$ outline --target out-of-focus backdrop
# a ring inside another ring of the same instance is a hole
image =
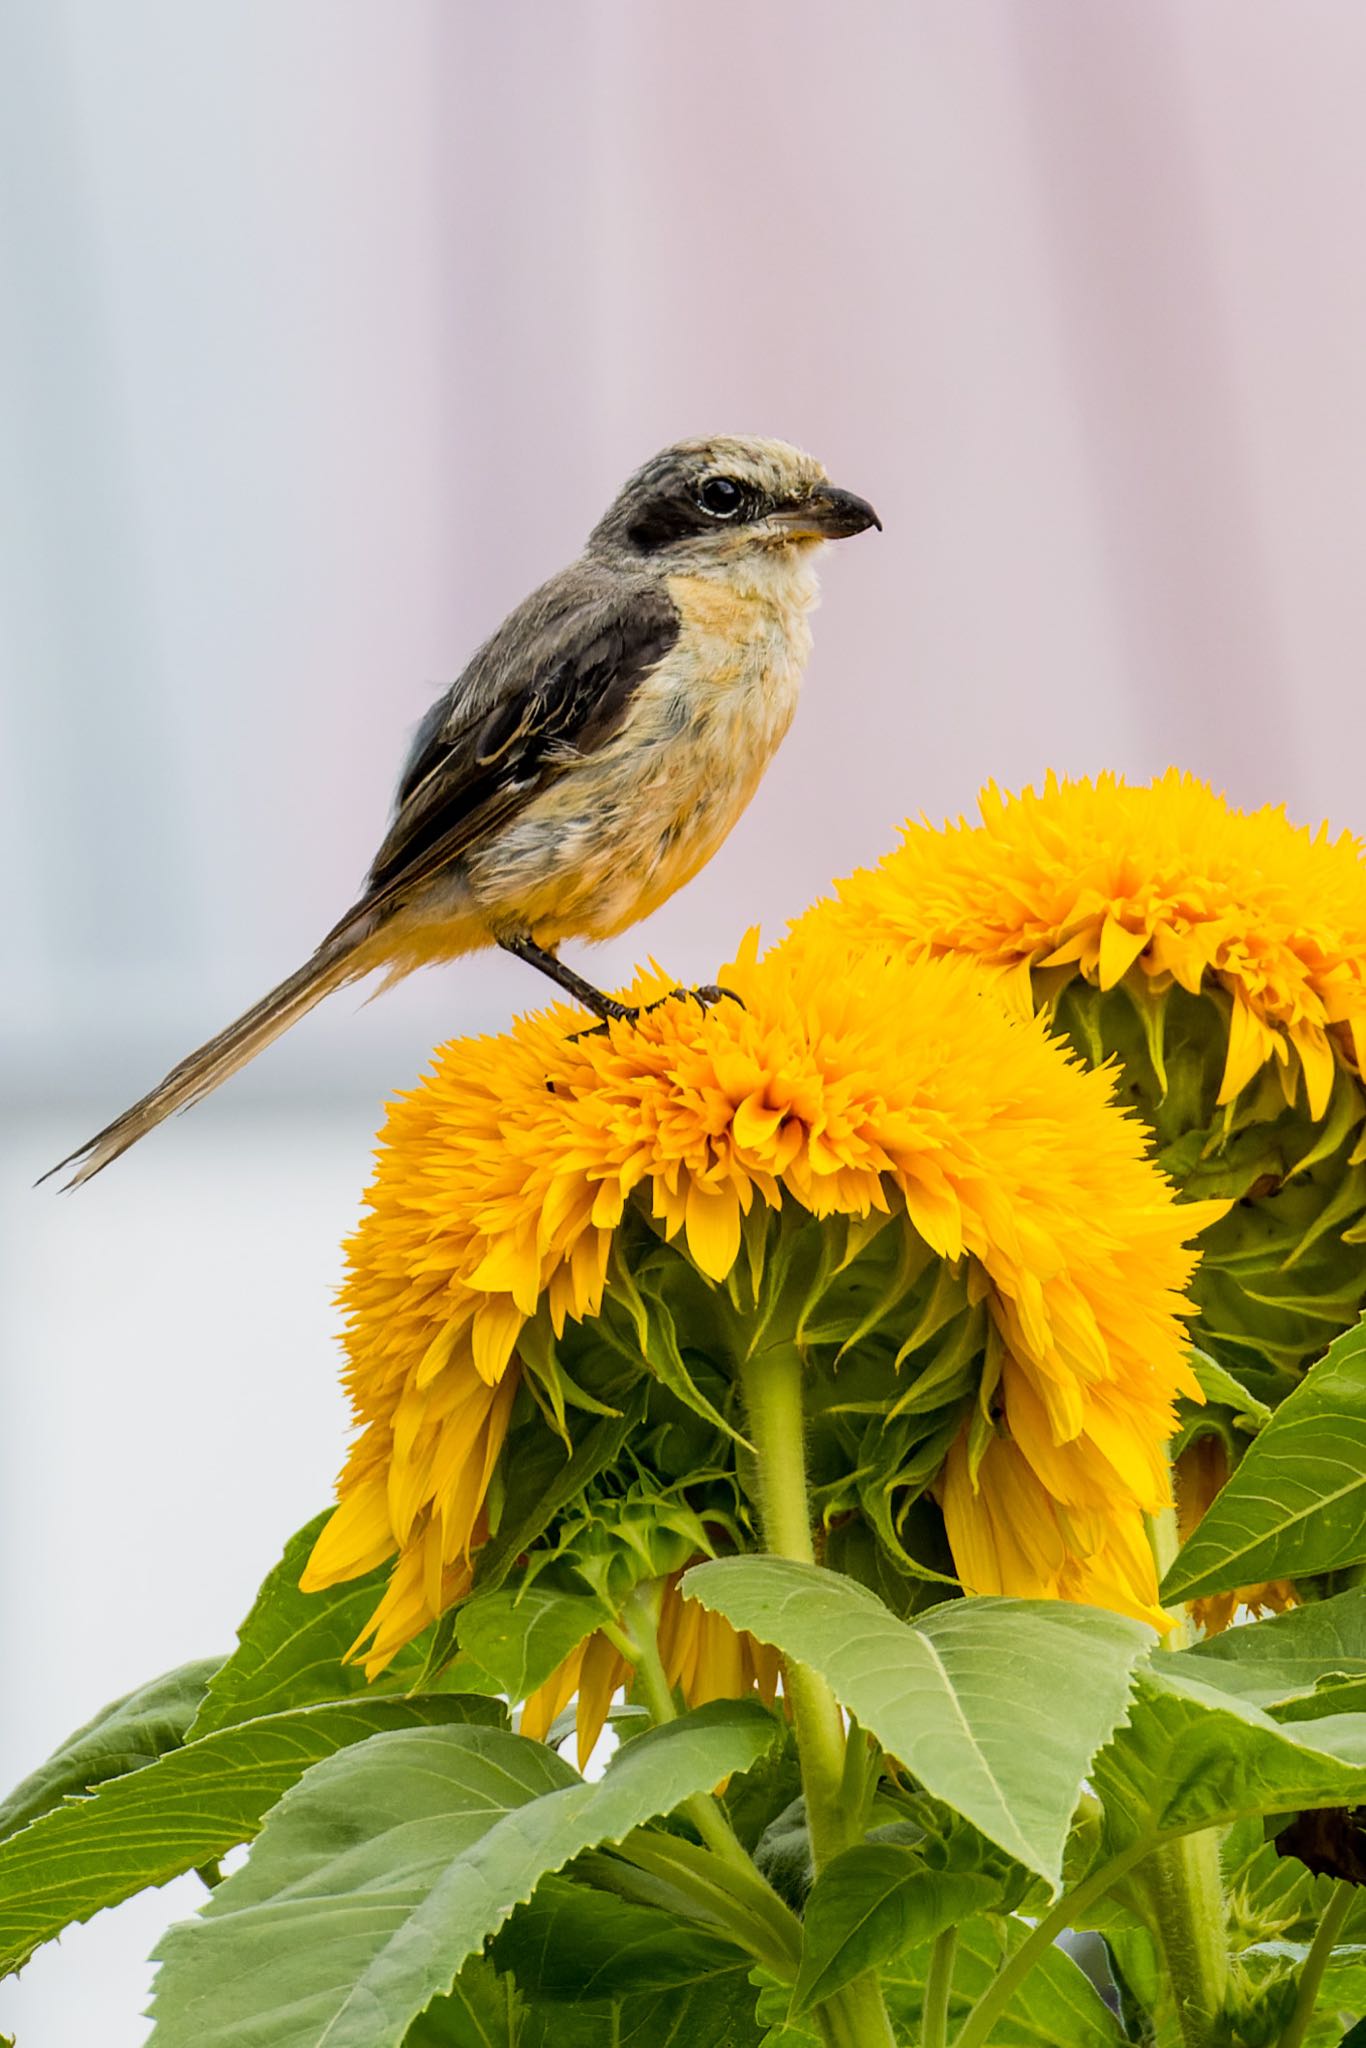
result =
[[[498,1027],[545,992],[516,962],[482,959],[421,977],[369,1009],[338,997],[224,1091],[70,1200],[30,1181],[300,959],[351,896],[379,834],[408,729],[507,607],[573,553],[627,471],[666,440],[711,429],[771,433],[806,444],[882,511],[886,530],[831,553],[800,721],[744,822],[704,876],[594,966],[608,983],[652,950],[684,981],[710,980],[751,922],[773,934],[837,873],[882,851],[906,812],[960,813],[983,783],[1110,766],[1143,778],[1176,760],[1246,800],[1361,827],[1366,636],[1366,12],[1353,0],[1248,9],[1240,0],[843,0],[694,0],[686,7],[354,0],[12,0],[0,16],[0,860],[7,886],[0,1014],[0,1335],[3,1339],[4,1781],[17,1777],[106,1699],[170,1664],[221,1649],[286,1535],[324,1502],[346,1438],[330,1298],[382,1105],[443,1035]],[[76,1931],[0,1992],[0,2026],[27,2048],[135,2048],[150,1944],[199,1894],[188,1879]]]

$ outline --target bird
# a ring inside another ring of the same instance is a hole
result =
[[[717,435],[675,443],[629,477],[576,560],[517,605],[419,723],[399,782],[391,821],[358,897],[302,965],[233,1023],[174,1067],[158,1085],[50,1171],[76,1166],[69,1188],[87,1182],[168,1116],[199,1101],[336,989],[382,968],[386,986],[419,966],[495,945],[537,968],[598,1020],[632,1020],[639,1011],[603,992],[557,957],[563,941],[608,939],[653,912],[712,857],[747,805],[792,720],[811,643],[808,615],[818,594],[813,559],[823,543],[882,526],[868,500],[832,484],[819,461],[781,440]]]

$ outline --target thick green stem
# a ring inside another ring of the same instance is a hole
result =
[[[1186,2048],[1204,2048],[1215,2039],[1227,1998],[1230,1976],[1227,1908],[1223,1892],[1218,1831],[1208,1830],[1166,1844],[1138,1867],[1131,1882],[1147,1898],[1147,1917],[1164,1963],[1167,1990]],[[1160,1582],[1181,1546],[1174,1505],[1149,1520],[1149,1537]],[[1165,1639],[1167,1649],[1187,1648],[1192,1638],[1188,1609],[1181,1607],[1177,1623]]]
[[[815,1562],[805,1464],[802,1368],[796,1349],[783,1347],[746,1360],[741,1371],[751,1438],[756,1448],[762,1525],[765,1544],[773,1554],[810,1564]],[[847,1736],[838,1704],[824,1678],[807,1667],[788,1659],[785,1664],[785,1687],[793,1708],[814,1862],[818,1870],[850,1843],[842,1794]]]
[[[947,2048],[950,2001],[958,1931],[952,1924],[937,1936],[932,1946],[925,1987],[922,2029],[922,2048]]]
[[[761,1522],[765,1544],[771,1553],[812,1565],[815,1561],[805,1459],[805,1427],[802,1363],[795,1346],[783,1344],[746,1359],[740,1368],[750,1434],[756,1451]],[[823,1676],[794,1660],[784,1660],[784,1685],[793,1713],[813,1859],[817,1872],[859,1837],[862,1814],[849,1812],[845,1791],[847,1736],[839,1705]],[[892,2048],[895,2040],[878,1979],[869,1972],[849,1984],[819,2008],[816,2017],[831,2048]]]
[[[1281,2048],[1300,2048],[1307,2036],[1326,1969],[1353,1901],[1355,1887],[1346,1881],[1338,1880],[1300,1971],[1296,2000],[1289,2023],[1281,2037]]]
[[[1206,1829],[1163,1846],[1137,1867],[1130,1883],[1147,1897],[1148,1918],[1164,1964],[1167,1987],[1184,2043],[1190,2048],[1205,2048],[1223,2035],[1219,2032],[1229,1984],[1228,1929],[1220,1866],[1218,1833]]]
[[[895,2048],[896,2041],[876,1974],[869,1972],[854,1980],[815,2010],[813,2016],[834,2048]]]

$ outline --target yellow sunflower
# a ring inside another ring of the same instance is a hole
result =
[[[1006,796],[992,786],[980,797],[980,823],[908,824],[901,845],[873,869],[854,874],[795,926],[790,944],[807,946],[815,933],[911,958],[968,959],[991,976],[1013,1010],[1044,1013],[1088,1065],[1115,1067],[1122,1095],[1149,1124],[1158,1161],[1185,1195],[1226,1199],[1230,1212],[1205,1232],[1195,1286],[1197,1343],[1261,1402],[1274,1407],[1366,1303],[1366,845],[1354,835],[1294,827],[1280,808],[1241,813],[1197,779],[1172,771],[1146,786],[1130,786],[1111,774]],[[1203,1605],[1201,1619],[1212,1629],[1239,1603],[1285,1604],[1294,1590],[1279,1584]],[[1237,1439],[1232,1411],[1187,1456],[1196,1463]],[[1055,1474],[1049,1483],[1054,1500],[1067,1500]]]
[[[1366,846],[1352,834],[1294,827],[1281,807],[1239,812],[1198,779],[1172,769],[1150,785],[1132,786],[1112,774],[1063,782],[1050,774],[1042,791],[1010,796],[989,785],[980,798],[981,824],[908,824],[901,847],[878,866],[838,885],[839,923],[862,933],[891,932],[915,952],[965,954],[1012,979],[1029,1001],[1031,975],[1048,996],[1075,974],[1108,991],[1134,970],[1158,992],[1174,984],[1194,995],[1215,987],[1228,997],[1225,1053],[1216,1100],[1226,1106],[1270,1063],[1289,1103],[1301,1085],[1311,1116],[1325,1116],[1339,1061],[1359,1074],[1366,1055]]]
[[[513,1499],[552,1430],[573,1442],[643,1385],[666,1403],[640,1442],[682,1484],[700,1430],[712,1461],[731,1460],[745,1421],[736,1388],[739,1359],[780,1336],[799,1350],[825,1408],[812,1426],[820,1500],[829,1519],[856,1487],[881,1540],[894,1548],[906,1507],[940,1482],[957,1551],[978,1557],[997,1468],[1024,1468],[1028,1526],[989,1576],[1006,1591],[1099,1597],[1152,1619],[1157,1610],[1152,1569],[1131,1563],[1140,1518],[1169,1496],[1163,1453],[1177,1395],[1198,1393],[1185,1360],[1183,1292],[1196,1260],[1186,1244],[1211,1212],[1176,1205],[1135,1120],[1115,1112],[1111,1076],[1084,1070],[1034,1021],[1009,1018],[967,964],[875,956],[820,928],[760,960],[752,942],[721,977],[740,999],[704,1010],[687,998],[584,1036],[584,1017],[563,1008],[521,1020],[509,1034],[446,1045],[426,1079],[392,1106],[344,1285],[350,1393],[361,1430],[303,1584],[324,1587],[394,1559],[389,1585],[361,1641],[372,1672],[471,1585],[486,1541],[506,1548]],[[681,1618],[674,1674],[687,1691],[720,1653],[688,1659]],[[613,1671],[603,1649],[587,1650],[575,1680],[601,1693]],[[1069,1571],[1049,1563],[1060,1532],[1077,1560]],[[646,999],[669,986],[656,974],[633,993]]]

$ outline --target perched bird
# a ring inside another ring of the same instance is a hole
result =
[[[717,437],[670,446],[631,476],[575,561],[514,610],[420,723],[399,785],[394,816],[359,897],[300,968],[54,1170],[79,1162],[71,1186],[89,1179],[170,1114],[190,1106],[235,1072],[332,990],[382,967],[392,981],[420,965],[496,944],[534,965],[602,1020],[635,1015],[557,959],[565,939],[605,940],[655,910],[708,861],[741,815],[791,721],[811,640],[807,616],[817,593],[812,560],[820,543],[881,525],[870,503],[831,484],[816,460],[777,440]]]

